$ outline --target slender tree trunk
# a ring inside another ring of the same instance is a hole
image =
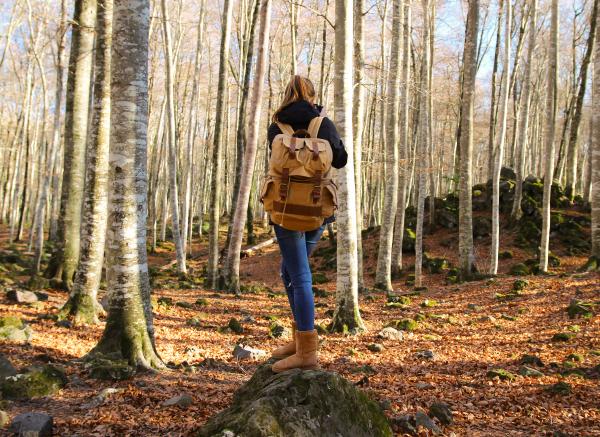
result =
[[[498,145],[495,152],[495,160],[492,178],[492,237],[490,257],[490,274],[496,275],[498,268],[498,258],[500,239],[499,235],[500,231],[500,177],[502,165],[504,157],[504,151],[506,139],[509,97],[510,60],[511,52],[511,43],[512,11],[511,0],[505,0],[506,6],[505,21],[503,67],[500,104],[500,129],[498,133]]]
[[[97,293],[100,285],[104,256],[107,216],[108,161],[109,156],[110,118],[111,95],[110,97],[112,21],[113,0],[98,0],[97,17],[97,44],[96,51],[93,112],[90,130],[90,139],[87,147],[84,195],[83,199],[81,233],[80,239],[81,243],[80,256],[73,286],[69,298],[61,310],[61,317],[72,316],[76,323],[93,324],[98,323],[98,314],[103,311],[97,300]]]
[[[363,80],[365,60],[364,59],[364,15],[363,11],[364,7],[364,0],[354,0],[354,7],[354,91],[354,105],[355,109],[353,113],[354,139],[354,168],[356,188],[357,224],[357,245],[358,267],[358,283],[359,291],[364,289],[364,278],[362,240],[363,217],[362,174],[362,155],[365,105],[364,104],[365,96]]]
[[[516,157],[516,180],[514,200],[511,215],[513,222],[515,222],[521,218],[522,214],[521,206],[522,194],[523,180],[525,176],[525,162],[526,152],[528,145],[528,136],[530,112],[532,96],[531,97],[532,79],[532,66],[534,53],[536,44],[537,22],[537,0],[532,0],[530,7],[529,16],[530,23],[529,26],[529,35],[528,48],[523,81],[522,100],[524,106],[521,110],[517,144],[518,142],[518,154]]]
[[[222,149],[224,141],[227,137],[223,135],[223,124],[227,102],[225,98],[227,83],[227,70],[229,66],[230,40],[233,0],[224,0],[224,7],[221,32],[220,59],[217,98],[215,128],[212,165],[209,225],[209,251],[206,282],[208,287],[213,288],[217,287],[219,261],[219,244],[218,240],[222,185],[223,171]]]
[[[338,171],[338,202],[339,212],[337,216],[337,280],[336,307],[330,329],[339,332],[356,332],[363,331],[365,327],[360,314],[358,302],[358,277],[356,209],[356,199],[354,175],[354,157],[352,116],[353,76],[352,72],[353,60],[353,7],[352,0],[335,0],[336,21],[335,36],[335,86],[334,101],[335,113],[334,117],[342,138],[345,144],[348,155],[347,165]]]
[[[407,191],[407,186],[409,174],[408,169],[409,161],[408,157],[410,148],[409,144],[410,102],[410,92],[409,88],[411,67],[410,62],[411,20],[411,0],[404,1],[403,45],[402,52],[403,53],[401,94],[400,98],[401,106],[400,126],[401,130],[399,145],[399,181],[398,198],[392,255],[392,274],[398,274],[403,270],[402,251],[405,222],[405,215]]]
[[[159,369],[165,367],[155,347],[146,246],[147,188],[148,68],[148,31],[150,19],[149,0],[115,0],[114,7],[111,94],[111,120],[109,174],[107,252],[107,289],[109,300],[109,308],[105,329],[97,346],[90,352],[90,356],[101,355],[124,358],[133,366],[145,369]]]
[[[592,225],[592,249],[591,256],[596,260],[596,268],[600,270],[600,32],[596,32],[596,36],[593,85],[592,122],[592,135],[590,147],[591,153],[591,195],[592,211],[591,215]]]
[[[245,152],[243,158],[243,163],[240,184],[240,191],[238,196],[233,218],[231,238],[229,246],[225,272],[225,278],[226,284],[230,291],[240,293],[239,269],[240,263],[240,254],[245,223],[252,185],[252,181],[257,151],[260,123],[264,82],[268,53],[268,48],[270,25],[271,0],[261,0],[260,11],[261,27],[259,35],[257,64],[256,69],[255,83],[252,90],[251,107],[256,109],[249,114],[248,122],[246,127],[247,137]]]
[[[169,178],[171,209],[172,232],[176,250],[177,266],[178,272],[185,274],[187,272],[186,263],[186,255],[184,247],[184,237],[181,233],[180,225],[177,174],[178,165],[177,160],[177,135],[175,97],[174,87],[175,77],[175,68],[172,47],[170,26],[166,4],[166,0],[161,0],[161,5],[163,17],[163,38],[165,51],[166,77],[166,81],[168,133]]]
[[[545,153],[544,151],[545,163],[544,186],[542,213],[543,218],[540,250],[539,267],[541,272],[546,272],[548,267],[551,208],[550,204],[551,200],[551,188],[553,180],[553,176],[555,147],[555,130],[557,114],[558,86],[558,28],[559,24],[558,0],[552,0],[552,8],[551,27],[549,45],[549,63],[547,71],[547,86],[546,109],[545,132],[544,138],[545,146]]]
[[[586,49],[581,65],[579,83],[579,87],[575,102],[573,117],[571,122],[569,139],[567,151],[566,170],[566,179],[565,190],[567,197],[573,200],[575,193],[577,162],[577,151],[579,131],[582,115],[583,104],[588,80],[588,70],[594,48],[594,44],[597,22],[598,9],[600,0],[594,0],[590,21],[590,27]]]
[[[57,249],[49,265],[48,274],[58,281],[58,285],[70,291],[79,258],[80,242],[81,211],[83,194],[85,166],[85,157],[90,101],[90,86],[93,60],[94,32],[97,4],[96,0],[76,0],[73,27],[66,102],[65,139],[63,166],[64,170],[63,176],[60,213],[59,217]]]
[[[459,190],[459,275],[462,280],[471,279],[474,268],[472,205],[472,179],[473,125],[474,119],[473,108],[474,104],[475,86],[477,67],[477,40],[479,32],[480,10],[479,0],[470,0],[469,4],[463,61],[463,77],[462,96],[460,116],[460,140],[459,151],[460,155]]]
[[[403,15],[404,9],[401,0],[394,0],[392,8],[392,19],[391,50],[389,66],[390,70],[388,81],[387,119],[386,128],[384,160],[386,164],[386,176],[384,206],[380,236],[375,283],[375,287],[388,291],[392,291],[391,274],[393,235],[398,197],[398,146],[399,126],[398,117],[401,70],[401,52]]]
[[[420,89],[419,110],[419,134],[416,153],[417,165],[417,216],[415,248],[415,287],[422,287],[423,236],[424,209],[426,184],[427,153],[429,137],[428,128],[429,124],[428,95],[431,91],[429,81],[429,77],[430,7],[430,0],[422,0],[423,17],[422,50],[423,51],[421,64],[420,81],[421,85]]]

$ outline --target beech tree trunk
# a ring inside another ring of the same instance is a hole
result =
[[[398,200],[398,166],[399,104],[401,69],[401,56],[403,13],[402,0],[394,0],[392,8],[392,19],[391,50],[389,66],[390,70],[388,81],[387,119],[386,128],[384,159],[386,166],[386,176],[383,214],[380,235],[375,282],[375,287],[388,291],[392,291],[391,274],[393,236]]]
[[[593,84],[592,124],[591,153],[591,198],[592,210],[591,215],[592,227],[592,249],[591,256],[595,259],[597,268],[600,269],[600,32],[596,32],[596,36]]]
[[[240,265],[240,254],[245,223],[252,185],[252,181],[258,145],[261,112],[265,75],[268,56],[268,46],[270,30],[271,0],[257,0],[261,2],[260,9],[260,19],[261,27],[259,35],[257,65],[254,85],[252,92],[250,107],[257,109],[250,112],[247,125],[245,129],[247,136],[245,151],[243,158],[242,172],[240,180],[239,192],[234,212],[231,237],[227,255],[227,260],[225,268],[225,278],[226,284],[230,291],[240,293],[239,269]]]
[[[88,125],[90,92],[94,47],[94,39],[97,2],[93,0],[76,0],[69,64],[69,74],[67,87],[65,128],[62,190],[57,249],[50,263],[48,272],[62,288],[70,290],[79,258],[81,215],[84,182],[86,145]]]
[[[150,18],[149,0],[114,0],[111,96],[111,122],[109,172],[107,252],[107,288],[109,307],[105,329],[97,346],[90,352],[90,356],[103,355],[123,358],[133,366],[145,369],[159,369],[165,367],[155,348],[146,247],[147,192],[147,136],[148,114],[148,33]]]
[[[96,51],[93,112],[90,129],[90,137],[87,148],[84,196],[82,209],[81,240],[80,256],[73,286],[69,298],[61,310],[61,317],[73,316],[75,323],[98,324],[98,313],[104,312],[97,301],[97,293],[100,285],[104,256],[107,215],[108,162],[109,156],[111,89],[110,91],[111,71],[111,53],[113,0],[99,0],[97,11],[97,44]]]
[[[353,61],[353,5],[352,0],[335,0],[336,21],[335,34],[335,45],[334,118],[348,154],[347,165],[337,172],[338,189],[337,240],[337,267],[336,306],[330,328],[333,332],[358,332],[366,330],[360,314],[358,300],[358,265],[357,254],[356,199],[354,175],[354,157],[352,115],[353,77],[352,69]]]
[[[463,61],[463,84],[462,91],[459,152],[460,156],[459,171],[459,273],[462,280],[471,279],[474,267],[473,236],[472,207],[472,180],[473,124],[473,113],[476,75],[477,69],[477,42],[479,31],[479,20],[480,12],[479,0],[470,0],[469,4]]]
[[[227,106],[226,93],[229,63],[231,25],[233,0],[224,0],[224,8],[222,22],[220,50],[220,60],[218,84],[215,126],[215,132],[213,142],[213,148],[210,203],[209,224],[209,249],[207,270],[206,285],[211,288],[217,288],[219,260],[219,244],[218,237],[221,206],[220,202],[223,183],[223,161],[222,156],[223,138],[228,138],[223,135],[224,127],[225,110]]]
[[[500,129],[498,133],[498,139],[494,157],[495,159],[492,178],[492,238],[490,252],[490,267],[489,272],[493,275],[497,275],[498,264],[500,221],[500,177],[503,160],[506,139],[509,96],[509,86],[511,46],[512,10],[511,0],[505,0],[506,8],[505,19],[503,64],[502,87],[500,102]]]
[[[166,77],[167,113],[168,127],[167,131],[168,137],[169,186],[170,194],[172,232],[176,250],[177,264],[178,273],[187,273],[186,262],[186,255],[184,245],[184,240],[185,236],[182,237],[180,226],[177,174],[178,165],[177,160],[177,134],[175,100],[174,91],[175,73],[174,56],[173,58],[170,25],[166,4],[166,0],[161,0],[161,6],[163,17],[163,39],[165,51]]]
[[[559,24],[558,0],[552,0],[551,17],[551,24],[549,44],[549,63],[547,71],[547,88],[544,141],[545,145],[545,150],[544,154],[545,162],[544,185],[542,212],[543,217],[540,250],[539,267],[541,272],[546,272],[548,267],[549,240],[550,234],[551,204],[551,188],[553,180],[554,159],[555,149],[555,132],[558,102],[558,60],[559,56],[558,51],[558,28]]]
[[[527,56],[524,73],[522,95],[523,107],[520,113],[520,119],[517,143],[517,155],[515,160],[516,166],[516,180],[514,200],[511,215],[513,222],[515,222],[521,218],[522,214],[521,206],[523,181],[525,177],[525,161],[526,153],[529,143],[529,125],[530,111],[532,98],[531,94],[532,84],[532,69],[533,57],[536,45],[537,23],[537,0],[532,0],[529,12],[529,36]]]

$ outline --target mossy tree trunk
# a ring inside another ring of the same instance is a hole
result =
[[[132,366],[148,369],[165,367],[155,348],[146,245],[147,191],[148,62],[148,34],[150,18],[149,0],[116,0],[114,6],[111,95],[111,126],[109,172],[107,251],[107,288],[109,300],[108,316],[104,332],[97,346],[91,351],[90,355],[103,354],[126,359]]]
[[[353,7],[352,0],[336,0],[335,5],[336,16],[335,43],[334,118],[347,150],[348,156],[347,165],[337,172],[339,189],[338,196],[339,210],[337,218],[337,282],[336,307],[330,329],[339,332],[346,331],[359,332],[365,329],[358,307],[358,276],[356,210],[356,202],[354,172],[354,150],[353,146],[352,105],[353,88],[352,84],[353,46]]]
[[[81,243],[80,256],[73,286],[69,298],[61,310],[61,317],[72,316],[76,323],[94,324],[98,322],[98,313],[102,312],[102,308],[97,302],[97,293],[100,285],[104,255],[107,215],[107,197],[110,120],[110,100],[112,21],[113,0],[99,0],[97,10],[97,39],[95,69],[93,112],[86,156],[86,166],[81,231],[80,239]]]
[[[94,41],[97,0],[76,0],[75,4],[67,89],[63,167],[64,167],[57,240],[57,249],[54,253],[48,268],[47,275],[52,277],[62,288],[70,290],[79,259],[81,215],[84,183],[86,143],[88,131],[89,106],[94,46]]]

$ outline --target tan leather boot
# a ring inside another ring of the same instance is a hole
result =
[[[274,350],[272,354],[273,358],[281,359],[286,358],[296,353],[296,323],[292,321],[292,341]]]
[[[317,355],[318,343],[318,335],[316,330],[310,331],[296,331],[296,353],[286,358],[279,361],[272,365],[272,371],[278,373],[295,368],[305,369],[303,370],[318,368],[318,359]]]

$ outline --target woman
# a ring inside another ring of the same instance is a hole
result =
[[[275,350],[272,356],[279,359],[271,368],[277,373],[294,368],[317,368],[317,355],[318,337],[314,325],[314,302],[312,288],[312,277],[308,257],[318,242],[327,224],[334,221],[336,217],[332,216],[325,219],[320,227],[311,231],[304,232],[288,230],[272,222],[282,256],[281,273],[294,320],[293,325],[294,337],[293,341]],[[290,125],[295,131],[308,128],[309,124],[312,119],[321,115],[323,107],[315,104],[316,93],[313,85],[309,79],[296,75],[286,87],[282,103],[273,116],[273,121],[268,130],[269,148],[277,135],[282,133],[276,122]],[[347,161],[347,153],[333,122],[327,118],[323,118],[317,137],[327,140],[332,148],[333,155],[332,166],[339,169],[345,166]]]

